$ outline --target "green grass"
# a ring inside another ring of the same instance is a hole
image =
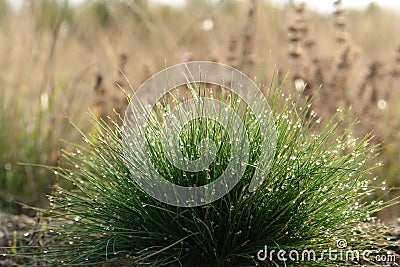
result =
[[[80,136],[69,123],[65,116],[72,116],[79,121],[76,110],[77,107],[69,105],[74,99],[71,95],[75,95],[79,97],[79,93],[68,91],[63,83],[59,82],[51,94],[35,91],[30,88],[22,88],[7,94],[8,87],[1,93],[0,104],[0,210],[19,214],[24,211],[19,203],[41,207],[46,207],[48,203],[46,195],[51,192],[51,187],[55,181],[55,176],[45,168],[41,168],[34,165],[56,165],[60,158],[61,147],[68,147],[68,143],[62,143],[62,139],[68,138],[71,142],[80,143]],[[68,114],[63,110],[67,106]],[[86,126],[81,127],[87,130]]]
[[[261,152],[260,135],[262,130],[256,116],[246,109],[242,118],[249,133],[250,155],[244,176],[230,192],[219,200],[203,206],[188,208],[168,205],[154,199],[141,190],[131,175],[120,136],[124,133],[117,123],[111,126],[107,123],[93,119],[97,134],[82,137],[88,144],[88,148],[78,146],[74,152],[63,152],[64,159],[69,168],[52,168],[57,175],[73,183],[75,189],[67,190],[57,186],[50,198],[50,208],[44,211],[44,216],[50,220],[52,238],[38,257],[49,265],[83,266],[98,265],[105,262],[113,262],[119,265],[137,266],[142,265],[161,266],[173,263],[179,266],[242,266],[255,265],[257,252],[266,245],[272,249],[313,249],[319,252],[330,247],[335,248],[335,240],[344,238],[352,249],[360,249],[386,247],[389,241],[378,241],[376,233],[379,227],[369,224],[375,212],[392,203],[368,202],[368,197],[374,190],[369,185],[369,159],[374,156],[373,148],[368,146],[368,136],[361,140],[354,140],[346,129],[346,115],[340,112],[328,122],[322,123],[309,112],[307,103],[298,107],[291,98],[281,95],[281,86],[272,83],[267,96],[274,115],[277,134],[276,152],[270,169],[263,183],[256,191],[251,193],[247,190]],[[148,141],[149,155],[154,165],[165,178],[182,185],[193,184],[192,177],[198,185],[214,180],[219,176],[230,157],[229,138],[224,135],[220,126],[211,120],[195,120],[181,133],[185,144],[183,149],[187,156],[196,158],[199,152],[198,141],[211,136],[217,145],[217,160],[206,170],[195,173],[187,173],[174,167],[166,160],[160,144],[158,127],[150,128],[145,137]],[[324,261],[305,265],[328,266],[346,266],[344,261]],[[225,101],[234,108],[238,108],[236,101]],[[299,266],[295,263],[286,262],[286,266]],[[268,265],[278,261],[274,259],[263,264]]]
[[[36,168],[30,165],[22,165],[22,163],[29,164],[55,164],[57,161],[57,153],[55,153],[54,138],[56,138],[49,126],[49,112],[37,109],[31,114],[27,114],[24,106],[25,102],[18,97],[6,104],[5,98],[1,99],[0,119],[0,151],[3,151],[0,155],[0,209],[16,212],[21,208],[14,202],[22,202],[32,205],[42,205],[47,202],[43,195],[50,191],[48,185],[54,183],[54,179],[45,168]]]

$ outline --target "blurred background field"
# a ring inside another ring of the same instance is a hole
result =
[[[275,70],[280,80],[286,79],[285,93],[298,94],[303,91],[302,98],[314,97],[313,109],[323,120],[338,108],[352,107],[352,112],[360,121],[351,134],[356,138],[371,132],[375,135],[374,143],[380,148],[378,160],[384,163],[370,174],[378,185],[383,186],[382,195],[373,197],[392,198],[399,195],[400,179],[399,151],[400,147],[399,125],[400,103],[400,14],[379,5],[379,1],[359,10],[343,8],[341,1],[331,2],[333,13],[319,13],[296,1],[279,6],[266,1],[251,0],[247,1],[222,0],[218,1],[188,0],[181,5],[170,5],[144,0],[106,1],[88,1],[76,2],[44,0],[20,1],[17,5],[5,0],[0,1],[0,209],[14,213],[24,212],[17,203],[22,202],[31,205],[46,206],[46,196],[57,179],[56,175],[36,165],[58,165],[60,149],[69,149],[69,142],[82,143],[79,134],[70,121],[84,132],[91,132],[87,111],[91,110],[97,117],[106,118],[123,114],[126,104],[124,90],[130,92],[128,81],[135,89],[151,75],[167,66],[191,60],[209,60],[228,64],[238,68],[262,84],[268,85]],[[400,216],[398,207],[387,211],[379,216],[387,219]]]

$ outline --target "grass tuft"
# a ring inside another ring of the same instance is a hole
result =
[[[107,262],[133,266],[145,265],[160,266],[171,264],[175,266],[233,266],[254,265],[258,262],[257,252],[267,246],[271,249],[300,250],[314,250],[319,253],[330,248],[337,249],[335,242],[341,239],[346,240],[350,249],[377,249],[387,247],[389,241],[380,239],[380,226],[371,223],[375,212],[395,202],[367,201],[374,190],[369,184],[369,161],[374,155],[373,149],[368,144],[369,136],[359,140],[353,138],[347,129],[348,121],[346,114],[340,112],[324,124],[309,109],[309,103],[298,106],[290,96],[281,95],[281,85],[272,84],[267,94],[274,115],[277,138],[276,152],[269,171],[260,187],[251,193],[247,190],[251,179],[257,167],[255,163],[260,156],[260,136],[263,131],[255,115],[245,108],[241,117],[249,134],[250,155],[244,176],[230,192],[220,199],[209,204],[193,208],[171,206],[158,201],[146,194],[134,181],[129,170],[121,137],[123,133],[119,121],[111,125],[92,117],[97,132],[91,136],[82,136],[89,146],[76,148],[75,152],[63,152],[63,158],[71,168],[53,168],[57,175],[73,183],[75,189],[67,190],[57,186],[50,200],[50,208],[44,211],[44,217],[49,220],[51,237],[39,257],[49,265],[84,266],[97,265]],[[147,137],[151,161],[165,178],[181,185],[201,184],[214,180],[222,173],[230,156],[229,139],[218,124],[210,120],[197,119],[191,122],[183,131],[181,138],[184,142],[184,153],[190,157],[197,158],[199,140],[212,137],[217,147],[216,160],[205,170],[195,173],[188,173],[172,166],[165,158],[156,127],[150,128]],[[351,263],[340,260],[330,260],[326,259],[318,262],[307,262],[307,266],[344,266]],[[238,102],[223,94],[224,101],[233,108],[239,110]],[[265,265],[282,264],[275,256],[261,263]],[[286,266],[293,266],[297,263],[287,261]],[[362,263],[352,262],[353,266]]]

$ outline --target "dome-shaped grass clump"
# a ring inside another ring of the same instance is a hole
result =
[[[98,130],[91,136],[83,136],[89,146],[79,147],[72,153],[63,153],[68,168],[53,168],[59,176],[73,183],[74,189],[67,190],[57,186],[50,200],[50,208],[43,213],[50,221],[50,232],[54,233],[40,257],[46,259],[48,265],[82,266],[97,265],[107,262],[114,263],[119,266],[242,266],[256,265],[267,266],[344,266],[363,262],[361,252],[387,246],[384,240],[377,238],[377,226],[368,223],[376,211],[389,204],[375,201],[367,202],[372,191],[368,183],[369,161],[374,152],[368,145],[368,138],[357,140],[351,136],[341,113],[325,123],[313,115],[308,104],[297,106],[292,98],[283,95],[279,86],[273,86],[266,95],[274,117],[276,132],[276,150],[269,170],[261,170],[265,175],[263,183],[253,193],[247,189],[257,167],[257,159],[263,155],[260,142],[263,131],[255,115],[232,97],[222,94],[219,98],[236,110],[242,110],[241,117],[248,132],[250,153],[244,176],[229,193],[214,202],[196,207],[179,207],[163,203],[149,196],[135,182],[129,169],[122,139],[123,131],[117,122],[110,126],[102,121],[94,120],[94,127]],[[155,126],[146,135],[151,162],[163,176],[177,184],[189,186],[206,184],[220,176],[230,159],[230,139],[224,134],[223,127],[211,120],[199,119],[191,122],[182,130],[183,150],[186,156],[196,158],[199,152],[198,142],[207,137],[214,141],[217,149],[215,160],[209,167],[196,173],[183,171],[173,166],[165,156]],[[360,259],[340,257],[339,251],[360,251]],[[336,259],[321,254],[330,249],[338,250]],[[286,251],[286,261],[278,254],[279,250]],[[169,105],[173,100],[163,102],[162,108]]]

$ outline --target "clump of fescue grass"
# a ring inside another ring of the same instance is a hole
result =
[[[387,246],[387,241],[378,241],[376,234],[377,226],[366,224],[373,219],[373,213],[392,203],[373,202],[369,204],[367,196],[374,192],[368,184],[368,161],[375,154],[368,145],[368,137],[355,141],[343,127],[342,114],[321,125],[321,120],[308,110],[309,105],[297,106],[292,98],[281,95],[281,87],[273,83],[267,95],[274,115],[277,137],[276,151],[270,170],[263,183],[255,192],[250,193],[247,189],[260,153],[260,123],[246,108],[242,118],[249,133],[250,157],[244,176],[230,192],[220,199],[207,205],[192,208],[171,206],[157,201],[142,191],[131,176],[124,153],[121,129],[116,121],[112,127],[103,121],[94,119],[94,127],[99,131],[94,136],[83,136],[89,147],[77,147],[76,151],[64,154],[64,159],[71,168],[53,168],[57,175],[73,183],[75,187],[72,191],[57,187],[50,198],[50,208],[44,211],[44,216],[51,222],[46,230],[53,234],[40,257],[46,260],[48,265],[84,266],[113,262],[119,265],[137,266],[141,265],[160,266],[172,264],[179,266],[224,266],[255,265],[257,252],[267,246],[271,249],[300,250],[306,249],[320,251],[333,247],[336,239],[345,239],[352,249],[378,248]],[[207,120],[195,120],[182,137],[187,139],[185,150],[189,157],[197,152],[197,141],[210,136],[217,144],[217,157],[221,167],[230,158],[229,138],[224,138],[220,127]],[[149,142],[150,156],[155,167],[176,183],[186,184],[189,174],[170,166],[156,142]],[[223,170],[213,166],[194,175],[200,177],[217,178]],[[307,262],[306,265],[329,266],[343,266],[349,263],[327,260],[318,262]],[[261,264],[282,263],[273,258]],[[235,108],[237,101],[226,101]],[[155,134],[151,138],[157,138],[157,129],[151,129]],[[286,261],[286,266],[297,265]]]

